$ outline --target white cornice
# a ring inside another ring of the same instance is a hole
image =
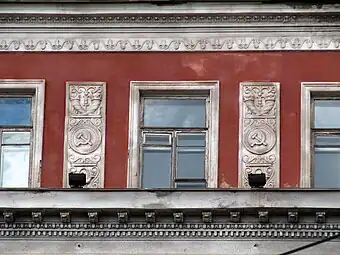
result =
[[[326,50],[338,50],[340,42],[340,5],[302,5],[226,4],[204,4],[200,3],[170,6],[160,6],[143,4],[109,5],[104,4],[72,5],[67,4],[31,5],[21,5],[9,4],[1,5],[0,14],[0,51],[110,51],[114,52],[127,51],[247,51]]]

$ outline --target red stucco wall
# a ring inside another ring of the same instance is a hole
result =
[[[337,64],[340,59],[340,52],[271,52],[221,53],[62,53],[0,53],[0,79],[46,79],[46,95],[43,158],[42,187],[62,187],[62,182],[65,100],[65,81],[107,81],[107,105],[106,158],[105,187],[110,188],[125,187],[126,183],[129,85],[130,80],[220,80],[220,135],[219,178],[220,187],[237,187],[238,146],[238,113],[239,83],[243,81],[275,81],[281,83],[281,187],[297,187],[299,182],[300,154],[300,82],[305,81],[340,81],[340,72]]]

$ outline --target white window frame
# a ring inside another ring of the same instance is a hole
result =
[[[32,95],[32,122],[33,126],[32,131],[32,147],[30,167],[29,180],[29,188],[40,188],[41,164],[42,158],[43,136],[44,111],[45,91],[45,80],[33,79],[0,79],[0,94],[5,93],[10,94],[12,90],[13,93],[21,95]]]
[[[312,141],[311,137],[312,131],[312,122],[314,118],[313,114],[312,103],[313,97],[317,96],[322,93],[328,92],[340,93],[340,82],[302,82],[301,85],[301,127],[300,131],[301,137],[301,154],[300,159],[301,163],[300,170],[300,188],[311,188],[313,175],[312,168]]]
[[[139,167],[140,159],[140,133],[139,135],[141,92],[168,92],[170,97],[173,92],[180,94],[184,92],[196,91],[203,92],[209,97],[210,103],[207,108],[207,115],[209,116],[208,127],[208,133],[207,138],[208,142],[207,149],[207,165],[206,169],[207,187],[210,188],[218,188],[218,156],[219,152],[218,148],[219,134],[219,81],[131,81],[130,84],[129,120],[128,155],[127,188],[140,188],[140,171]]]

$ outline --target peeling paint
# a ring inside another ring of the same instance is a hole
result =
[[[206,71],[207,71],[204,64],[205,64],[206,59],[201,58],[199,59],[189,59],[189,57],[187,57],[183,59],[182,62],[183,67],[186,67],[192,69],[196,74],[196,75],[200,77],[205,75]]]
[[[284,183],[283,188],[299,188],[299,185],[298,184],[294,184]]]
[[[223,172],[221,178],[221,179],[219,187],[222,188],[235,188],[235,187],[227,182],[225,176]]]

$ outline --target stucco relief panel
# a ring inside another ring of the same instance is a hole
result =
[[[280,122],[279,83],[273,82],[243,82],[240,87],[240,119],[239,142],[239,187],[249,187],[248,178],[248,173],[265,173],[267,178],[266,188],[271,188],[279,187],[280,183],[280,161],[279,156],[280,152],[279,148],[280,134]]]
[[[65,147],[64,170],[64,187],[68,187],[68,175],[70,172],[85,173],[87,177],[87,183],[86,187],[93,188],[97,188],[104,187],[104,176],[105,136],[105,119],[106,91],[106,84],[103,82],[68,82],[66,85],[67,90],[66,95],[65,133]]]

